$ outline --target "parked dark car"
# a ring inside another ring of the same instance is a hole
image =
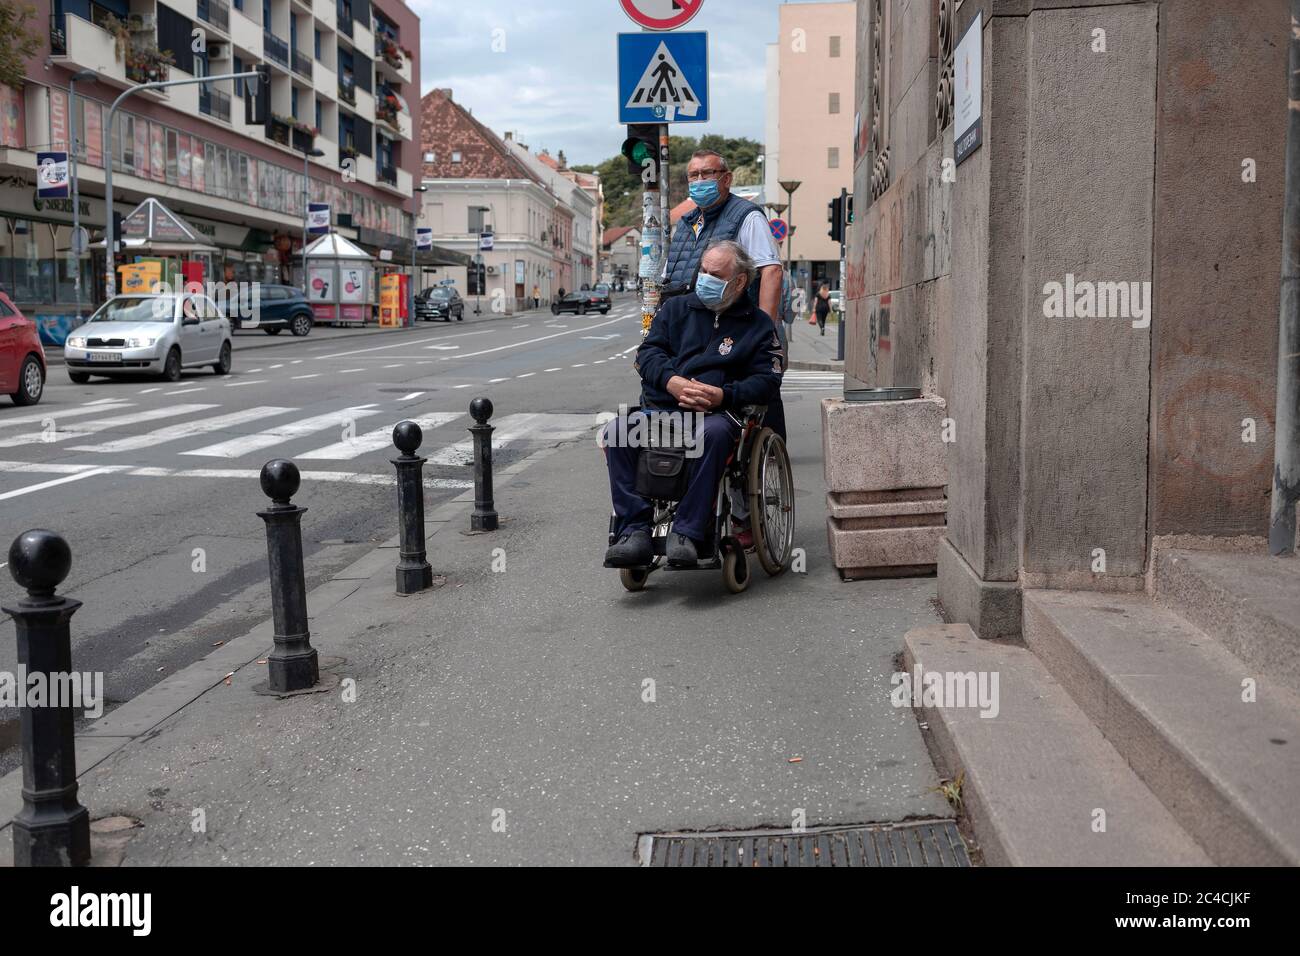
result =
[[[311,306],[301,290],[293,286],[273,284],[259,284],[257,302],[253,302],[251,295],[245,289],[237,309],[234,301],[217,299],[234,331],[243,328],[263,330],[266,334],[277,335],[287,327],[294,336],[307,336],[314,326],[314,314]]]
[[[464,314],[464,301],[454,288],[447,286],[439,286],[423,290],[416,295],[415,302],[416,316],[418,320],[425,321],[441,320],[450,322],[453,318],[458,321],[463,320]]]
[[[562,313],[573,313],[584,316],[588,311],[598,311],[602,314],[607,314],[612,306],[609,294],[592,290],[568,293],[561,299],[552,303],[551,310],[554,315],[558,315]]]

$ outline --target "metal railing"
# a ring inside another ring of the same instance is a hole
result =
[[[353,15],[351,5],[345,0],[336,0],[337,24],[337,31],[350,38],[353,38]]]
[[[225,33],[229,33],[229,4],[224,0],[197,0],[197,15],[200,20],[204,20]]]
[[[292,128],[288,124],[276,119],[272,118],[268,123],[266,132],[269,139],[287,147],[291,145],[291,132]]]
[[[313,62],[312,58],[295,49],[292,52],[292,67],[293,71],[307,78],[311,78],[313,74]]]
[[[377,179],[395,187],[398,179],[395,166],[376,166],[376,175]]]
[[[289,64],[289,50],[287,42],[268,31],[264,31],[264,52],[267,57],[279,63],[287,68]]]
[[[231,108],[231,100],[229,95],[223,92],[215,90],[210,91],[205,87],[201,87],[199,94],[199,109],[201,113],[216,118],[225,122],[230,122]]]
[[[356,96],[355,92],[356,86],[354,81],[340,76],[338,84],[338,95],[341,100],[349,105],[356,106]]]
[[[314,142],[315,136],[311,134],[294,127],[292,130],[292,147],[296,150],[303,152],[310,152],[314,147]]]
[[[67,55],[67,49],[64,13],[52,13],[50,17],[49,35],[51,54],[57,56]]]

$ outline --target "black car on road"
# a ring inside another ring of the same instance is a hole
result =
[[[564,313],[574,313],[578,315],[584,315],[589,311],[599,311],[602,315],[608,313],[612,306],[609,293],[593,290],[568,293],[562,298],[552,303],[551,308],[552,314],[557,315]]]
[[[294,336],[307,336],[314,326],[314,314],[311,306],[301,290],[292,286],[273,284],[258,284],[256,302],[247,290],[243,291],[237,309],[234,301],[224,300],[220,302],[233,331],[243,328],[260,329],[270,335],[277,335],[287,327]]]
[[[442,320],[450,322],[453,318],[458,321],[463,320],[465,307],[463,300],[453,287],[439,286],[423,290],[416,295],[415,300],[416,318],[422,321]]]

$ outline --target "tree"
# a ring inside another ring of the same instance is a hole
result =
[[[25,80],[26,60],[37,53],[41,45],[41,38],[27,26],[36,16],[35,6],[15,0],[0,0],[0,37],[8,38],[0,46],[0,83],[21,90]]]
[[[754,185],[763,182],[757,159],[763,152],[762,143],[742,137],[738,138],[709,135],[700,138],[670,135],[670,167],[668,180],[670,203],[675,206],[688,196],[686,168],[692,153],[701,148],[716,150],[725,158],[733,172],[733,185]],[[628,172],[626,159],[620,154],[605,161],[594,169],[601,177],[605,194],[607,226],[640,226],[642,213],[641,196],[643,185],[639,178]]]

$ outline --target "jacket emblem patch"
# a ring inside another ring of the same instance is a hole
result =
[[[718,351],[720,355],[725,356],[729,354],[732,350],[734,343],[732,337],[727,337],[719,344]]]

